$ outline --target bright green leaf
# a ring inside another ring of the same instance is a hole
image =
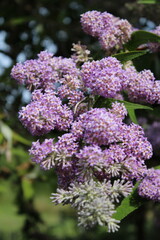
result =
[[[127,61],[132,60],[147,53],[149,51],[144,50],[142,51],[133,51],[120,53],[113,55],[112,56],[112,57],[116,57],[117,59],[123,63]]]
[[[128,113],[128,114],[130,118],[133,123],[138,124],[137,118],[136,117],[135,110],[129,109],[127,109]]]
[[[129,49],[131,51],[137,49],[137,47],[138,47],[143,44],[146,44],[150,42],[160,42],[160,36],[157,35],[153,33],[142,30],[138,30],[140,31],[136,31],[132,33],[130,41],[125,45],[127,49]]]
[[[124,218],[129,214],[141,206],[144,202],[140,197],[140,199],[138,198],[137,189],[138,187],[138,183],[137,183],[134,188],[131,194],[127,197],[123,199],[120,205],[116,208],[116,212],[113,216],[114,218],[118,220],[122,220]],[[136,200],[137,198],[138,200]]]
[[[141,4],[153,4],[160,3],[160,1],[158,0],[139,0],[138,3]]]
[[[134,103],[126,101],[113,99],[114,101],[118,101],[119,102],[124,103],[124,104],[126,108],[131,110],[131,109],[135,110],[138,109],[142,109],[153,110],[151,107],[144,105]]]
[[[12,18],[9,23],[12,25],[20,25],[25,23],[29,21],[30,19],[31,21],[31,17],[22,17],[18,18]]]
[[[18,134],[14,132],[12,132],[13,135],[13,139],[17,141],[26,145],[31,146],[31,144],[32,142],[24,138]]]
[[[32,198],[34,194],[34,189],[33,188],[32,181],[31,180],[27,178],[23,178],[22,181],[22,186],[23,194],[25,199],[28,200]]]
[[[0,122],[0,131],[3,135],[6,140],[11,143],[12,141],[12,131],[10,127],[1,121]]]
[[[114,98],[114,101],[116,101],[120,102],[124,104],[128,112],[128,114],[129,116],[132,121],[133,122],[137,124],[138,123],[136,118],[135,111],[136,109],[140,109],[153,110],[151,107],[145,105],[137,104],[134,103],[121,100],[115,100]]]
[[[156,166],[155,165],[154,169],[160,169],[160,165]]]
[[[103,107],[107,108],[111,106],[112,102],[115,102],[116,101],[124,104],[128,112],[128,114],[130,118],[133,122],[137,124],[137,120],[136,118],[135,111],[136,109],[140,109],[153,110],[151,107],[144,105],[134,103],[126,101],[120,100],[118,100],[110,98],[107,99],[101,96],[99,98],[98,97],[94,106],[95,107],[99,108],[103,108]]]

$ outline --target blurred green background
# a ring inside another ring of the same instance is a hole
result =
[[[52,52],[57,56],[61,55],[65,57],[69,57],[71,53],[72,44],[81,41],[82,44],[86,44],[95,58],[99,58],[103,54],[96,40],[83,32],[80,25],[80,14],[90,10],[107,11],[122,18],[126,18],[136,27],[147,30],[152,29],[160,23],[160,4],[139,4],[135,1],[114,0],[87,0],[83,1],[73,0],[1,0],[0,3],[0,240],[48,240],[52,239],[59,240],[86,240],[106,239],[141,240],[160,239],[160,205],[149,202],[122,221],[119,233],[108,234],[105,228],[83,229],[77,227],[76,215],[75,211],[68,206],[54,206],[49,199],[51,192],[56,192],[57,180],[53,169],[47,172],[41,170],[31,162],[28,153],[31,143],[38,138],[32,137],[23,127],[18,119],[18,110],[29,102],[30,96],[28,91],[23,86],[19,86],[14,80],[10,78],[10,71],[13,65],[17,62],[22,62],[28,59],[33,58],[42,50],[46,49]],[[149,57],[136,63],[142,70],[145,64],[155,72],[156,77],[160,77],[160,67],[159,54],[147,56]],[[160,118],[158,111],[156,113],[156,120]]]

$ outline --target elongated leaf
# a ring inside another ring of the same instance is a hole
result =
[[[119,61],[123,63],[127,61],[132,60],[140,56],[145,55],[148,51],[146,50],[142,50],[144,51],[134,51],[119,53],[112,56],[115,57],[119,60]]]
[[[137,124],[137,120],[136,118],[135,111],[136,109],[140,109],[153,110],[151,107],[144,105],[134,103],[126,101],[113,99],[111,98],[106,99],[106,98],[100,96],[97,100],[94,106],[95,107],[101,108],[103,107],[107,108],[111,106],[112,102],[119,102],[124,104],[128,112],[128,114],[131,120],[132,121]]]
[[[131,109],[127,109],[128,113],[128,114],[130,118],[133,123],[138,124],[137,118],[136,117],[135,110]]]
[[[33,188],[32,181],[31,180],[24,177],[22,180],[22,186],[23,194],[25,199],[28,200],[32,198],[34,194],[34,189]]]
[[[160,1],[158,0],[139,0],[138,3],[141,4],[153,4],[160,3]]]
[[[131,50],[130,51],[134,50],[138,47],[143,44],[147,44],[149,42],[160,42],[160,36],[157,35],[153,33],[142,30],[138,30],[140,31],[136,31],[132,33],[130,41],[125,45],[127,49]]]
[[[12,132],[13,138],[15,140],[26,145],[31,146],[31,144],[32,142],[24,138],[18,134],[14,132]]]
[[[160,165],[156,166],[155,165],[154,169],[160,169]]]
[[[124,103],[125,107],[128,109],[134,109],[134,110],[138,109],[142,109],[153,110],[151,107],[144,105],[134,103],[126,101],[120,100],[115,100],[114,98],[114,101],[118,101],[119,102]]]
[[[137,120],[135,113],[136,108],[137,109],[140,109],[153,110],[151,107],[145,105],[137,104],[134,103],[121,100],[115,100],[114,98],[114,101],[116,101],[120,102],[124,104],[128,112],[128,114],[130,118],[132,121],[133,122],[137,124],[138,123]]]
[[[116,208],[116,212],[113,216],[114,218],[118,220],[122,220],[124,218],[129,214],[138,208],[144,203],[143,199],[139,198],[137,193],[138,183],[137,183],[134,188],[132,192],[128,197],[124,198],[124,200],[122,200],[121,205]]]

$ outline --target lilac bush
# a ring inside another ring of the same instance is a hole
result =
[[[108,55],[100,60],[93,60],[86,46],[79,44],[73,44],[73,54],[70,58],[56,57],[46,51],[39,52],[37,59],[28,60],[23,63],[18,63],[12,68],[11,75],[20,84],[25,84],[32,93],[32,98],[30,103],[19,111],[19,119],[32,135],[40,136],[49,133],[53,134],[53,138],[47,138],[41,143],[39,139],[33,143],[29,151],[32,161],[40,166],[44,170],[55,169],[58,179],[57,193],[52,193],[51,200],[57,204],[69,204],[77,210],[79,225],[85,227],[97,225],[107,225],[109,233],[119,230],[119,223],[121,219],[118,215],[117,208],[123,205],[123,200],[130,196],[138,184],[138,193],[142,197],[156,201],[160,201],[160,170],[147,169],[146,161],[152,158],[153,152],[152,146],[145,135],[143,128],[136,123],[134,110],[137,108],[146,109],[150,107],[133,103],[160,104],[160,81],[156,80],[153,73],[149,70],[138,72],[132,62],[133,54],[140,53],[125,51],[128,41],[132,44],[132,36],[136,31],[127,20],[120,19],[107,12],[90,11],[81,15],[81,22],[83,30],[92,36],[97,37],[102,47]],[[157,27],[150,36],[158,39],[159,28]],[[54,137],[55,129],[59,134],[58,141]],[[133,122],[127,121],[128,113]],[[131,56],[130,59],[124,60],[126,56]],[[126,96],[131,102],[124,101]],[[119,54],[110,56],[114,52]],[[121,48],[122,53],[118,53]],[[118,60],[122,57],[122,61]]]

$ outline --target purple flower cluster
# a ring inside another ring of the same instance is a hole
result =
[[[46,92],[42,94],[41,90],[34,90],[33,95],[31,103],[24,107],[19,111],[19,118],[20,120],[27,129],[34,135],[40,135],[45,134],[55,129],[60,130],[66,131],[70,126],[73,120],[73,114],[71,110],[65,105],[62,105],[60,98],[56,97],[53,91],[46,90]]]
[[[70,105],[73,106],[84,97],[83,93],[79,90],[83,88],[83,84],[80,78],[80,70],[76,67],[76,63],[70,58],[55,57],[50,53],[43,51],[38,54],[38,59],[28,60],[23,63],[18,63],[13,67],[11,72],[11,76],[18,81],[18,83],[27,85],[31,89],[42,89],[43,91],[48,90],[56,92],[56,94],[58,90],[58,96],[63,100],[64,98],[69,100]]]
[[[151,104],[158,103],[159,105],[160,101],[160,82],[159,80],[155,80],[155,78],[153,74],[150,70],[144,70],[140,72],[137,72],[135,68],[133,66],[128,68],[127,68],[125,72],[125,81],[123,81],[123,88],[127,91],[129,98],[131,101],[140,102],[147,102]]]
[[[122,120],[125,118],[126,111],[123,105],[118,103],[114,103],[109,111],[103,108],[100,109],[96,108],[91,110],[86,113],[80,115],[77,121],[73,123],[71,131],[79,140],[82,140],[85,145],[76,156],[79,160],[78,165],[82,167],[86,170],[91,168],[95,174],[101,176],[101,179],[106,177],[119,176],[121,172],[121,174],[123,179],[128,179],[133,180],[134,178],[138,179],[144,176],[146,170],[145,161],[146,159],[150,159],[152,156],[152,147],[145,136],[143,129],[139,126],[133,123],[129,125],[124,124]],[[121,113],[121,119],[118,111],[116,116],[116,114],[117,106],[124,110]]]
[[[115,57],[106,57],[100,60],[94,61],[89,61],[93,58],[88,57],[89,52],[85,46],[78,45],[74,45],[74,53],[73,58],[54,57],[53,55],[45,51],[38,53],[38,59],[30,60],[17,64],[12,68],[11,75],[18,83],[27,85],[32,92],[32,98],[30,103],[19,111],[19,118],[23,125],[30,131],[32,135],[43,135],[55,130],[61,131],[57,141],[54,138],[46,139],[41,143],[39,140],[32,143],[32,147],[29,151],[33,162],[39,164],[42,169],[47,170],[54,168],[58,177],[58,188],[57,193],[52,196],[53,202],[60,203],[69,203],[77,209],[79,218],[79,225],[88,226],[92,226],[96,224],[108,226],[109,231],[117,231],[119,221],[114,219],[112,215],[116,212],[116,207],[122,197],[127,197],[133,189],[135,182],[140,181],[139,190],[139,195],[154,200],[160,201],[160,170],[147,169],[145,161],[152,157],[152,146],[145,136],[144,131],[139,125],[133,123],[127,124],[124,121],[127,114],[127,110],[124,104],[107,98],[124,99],[126,92],[130,100],[135,102],[160,103],[160,81],[156,80],[153,74],[150,70],[144,70],[138,73],[133,66],[122,65]],[[95,11],[89,11],[81,15],[81,21],[84,31],[93,36],[98,38],[103,48],[109,51],[121,48],[124,43],[128,41],[133,30],[127,20],[121,20],[106,12],[102,13]],[[95,104],[100,95],[100,99],[106,98],[106,102],[112,101],[111,108],[101,108]]]
[[[123,72],[121,63],[115,58],[113,57],[108,57],[98,61],[87,62],[83,64],[81,73],[82,77],[82,79],[86,87],[91,89],[93,94],[95,94],[103,96],[107,98],[108,97],[115,97],[122,89],[122,80],[123,82],[122,76],[122,72]]]
[[[39,141],[39,139],[37,142],[33,142],[32,145],[31,149],[29,151],[33,161],[39,164],[42,168],[46,170],[51,168],[56,167],[68,168],[71,164],[71,159],[73,155],[77,152],[78,148],[78,142],[77,144],[76,139],[71,133],[67,133],[61,136],[57,142],[54,142],[54,139],[45,139],[45,140],[41,145]]]
[[[148,170],[145,177],[142,181],[139,186],[139,195],[146,198],[156,201],[160,201],[160,170],[154,169],[148,169]]]
[[[98,37],[98,38],[103,49],[109,51],[114,48],[122,48],[122,45],[127,42],[130,38],[133,29],[131,25],[127,20],[121,19],[112,15],[107,12],[103,12],[103,13],[96,11],[89,11],[81,15],[81,22],[83,30],[94,37]]]
[[[144,70],[138,73],[134,66],[130,66],[125,69],[123,69],[122,65],[116,58],[112,57],[108,57],[97,61],[87,62],[82,65],[81,76],[83,81],[86,88],[90,89],[91,93],[95,95],[100,95],[106,98],[114,98],[124,90],[128,93],[128,96],[131,101],[137,102],[154,104],[155,103],[160,103],[160,81],[155,79],[153,73],[149,70]]]

